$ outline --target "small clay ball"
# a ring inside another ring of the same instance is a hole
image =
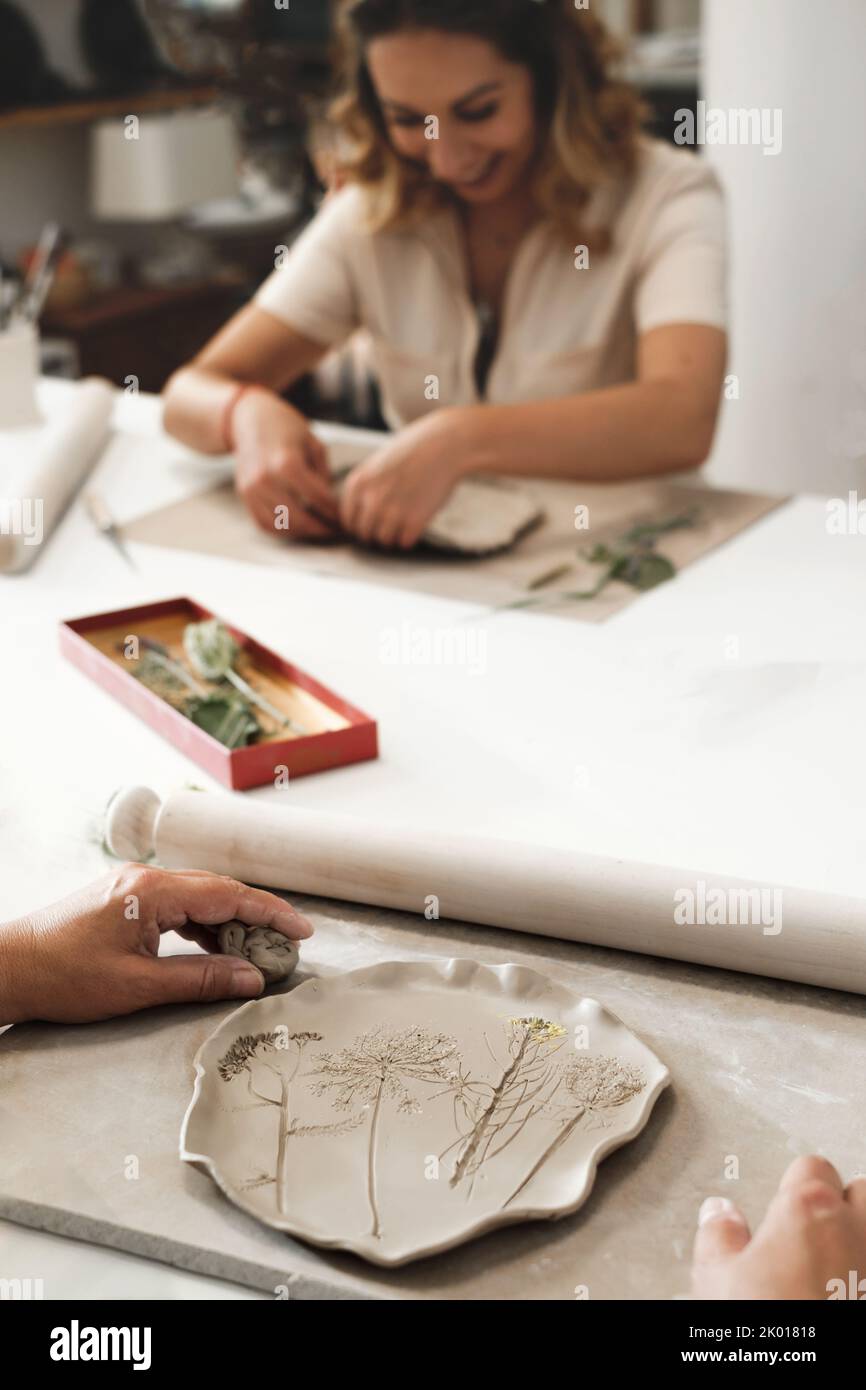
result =
[[[267,985],[278,983],[289,978],[298,964],[299,956],[297,945],[275,929],[267,927],[248,928],[237,922],[230,922],[220,927],[218,933],[219,946],[222,953],[247,959],[261,971]]]

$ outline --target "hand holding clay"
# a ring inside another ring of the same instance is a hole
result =
[[[0,1025],[34,1019],[78,1023],[103,1019],[164,1004],[258,997],[265,986],[265,973],[254,958],[220,954],[217,928],[226,923],[250,928],[257,957],[263,951],[271,971],[277,958],[298,957],[293,942],[312,935],[312,926],[281,898],[225,877],[199,871],[171,872],[131,862],[57,904],[0,927]],[[161,934],[173,930],[204,948],[204,954],[158,956]]]
[[[702,1206],[695,1245],[692,1274],[693,1296],[703,1300],[820,1300],[863,1297],[850,1289],[850,1271],[859,1271],[854,1281],[866,1276],[866,1178],[856,1178],[846,1188],[834,1166],[819,1156],[796,1159],[786,1172],[765,1217],[753,1237],[742,1213],[727,1198],[711,1197]]]
[[[295,944],[279,931],[269,927],[246,928],[242,923],[234,922],[220,927],[218,934],[219,947],[224,954],[249,961],[261,972],[268,986],[289,978],[298,963],[299,953]]]
[[[239,401],[233,415],[233,443],[236,456],[236,489],[259,528],[271,535],[290,540],[333,540],[340,532],[337,500],[332,489],[325,446],[312,433],[304,417],[280,397],[260,387],[247,392]],[[277,529],[278,509],[289,507],[289,528]]]
[[[430,521],[448,499],[463,475],[468,451],[463,439],[464,423],[473,418],[470,408],[448,408],[433,412],[407,426],[350,473],[340,499],[340,516],[344,529],[366,543],[387,548],[410,549],[419,541]]]

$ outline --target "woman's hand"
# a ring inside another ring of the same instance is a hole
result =
[[[851,1296],[849,1285],[852,1270],[866,1294],[866,1178],[856,1178],[846,1188],[834,1167],[822,1157],[798,1158],[783,1175],[779,1189],[753,1238],[744,1217],[735,1206],[724,1198],[709,1198],[702,1208],[694,1250],[692,1277],[694,1298],[711,1300],[824,1300],[844,1286],[846,1298]]]
[[[440,509],[461,477],[469,470],[469,457],[465,433],[468,412],[457,407],[433,412],[400,431],[396,438],[374,453],[350,474],[341,499],[340,516],[344,529],[367,543],[389,548],[409,549],[417,543],[431,519]]]
[[[236,488],[261,530],[299,540],[330,540],[339,534],[338,503],[331,483],[325,446],[312,434],[303,416],[275,394],[262,388],[252,388],[240,396],[232,416],[232,441],[237,458]],[[279,524],[286,513],[287,508],[288,527]]]
[[[262,991],[265,979],[254,966],[238,958],[217,954],[216,927],[234,919],[251,926],[269,926],[295,941],[312,935],[312,926],[281,898],[225,877],[197,871],[175,872],[129,863],[71,897],[0,928],[0,1025],[34,1019],[74,1023],[95,1021],[163,1004],[257,997]],[[161,933],[172,930],[200,945],[209,953],[158,957]]]

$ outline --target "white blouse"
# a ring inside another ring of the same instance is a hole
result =
[[[556,398],[635,380],[638,336],[665,324],[692,323],[726,328],[726,234],[723,196],[715,174],[699,156],[659,141],[644,139],[636,177],[594,195],[586,224],[610,226],[614,242],[608,253],[589,252],[589,262],[547,222],[535,224],[517,250],[506,285],[497,350],[487,380],[484,401],[503,404]],[[371,233],[365,229],[365,193],[352,184],[328,200],[257,294],[256,304],[322,346],[335,347],[360,327],[369,331],[387,422],[396,429],[440,405],[463,405],[480,401],[474,370],[481,329],[469,289],[467,262],[458,217],[453,208],[438,212],[410,230]]]

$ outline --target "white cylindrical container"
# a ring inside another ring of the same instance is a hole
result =
[[[39,376],[39,338],[35,325],[23,320],[13,320],[7,329],[0,333],[0,430],[23,428],[39,424],[41,420],[36,394],[36,388]]]

